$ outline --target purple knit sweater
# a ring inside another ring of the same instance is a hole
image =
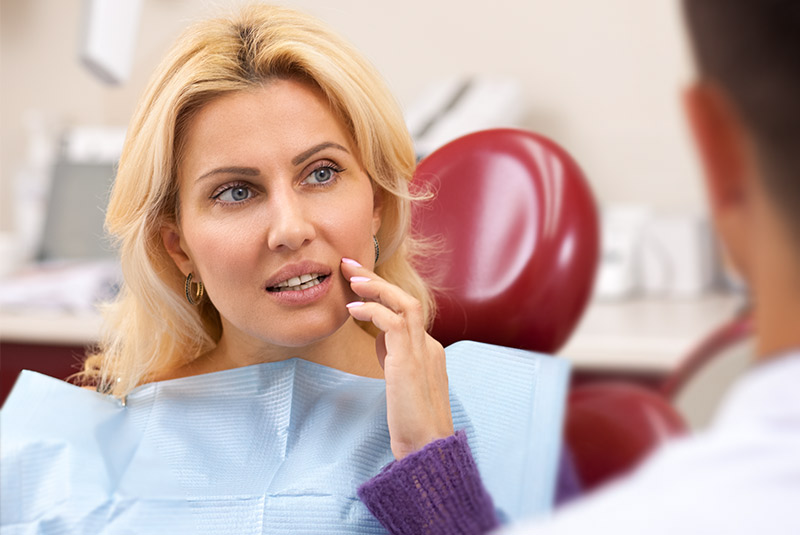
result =
[[[498,526],[498,520],[490,497],[484,487],[470,450],[465,432],[459,430],[455,435],[430,443],[421,450],[386,466],[382,472],[358,488],[358,495],[370,511],[391,534],[415,534],[483,534]],[[564,451],[559,471],[556,493],[556,504],[563,504],[579,494],[580,486],[569,455]]]
[[[419,451],[386,466],[382,472],[358,488],[358,495],[372,513],[391,534],[484,534],[498,525],[491,498],[484,488],[467,442],[466,432],[459,431],[453,436],[432,442]]]

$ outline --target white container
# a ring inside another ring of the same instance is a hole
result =
[[[638,291],[640,284],[640,276],[639,253],[644,229],[650,217],[649,209],[642,206],[615,206],[604,209],[602,213],[601,248],[601,257],[595,289],[595,297],[599,299],[620,299],[630,297]]]
[[[708,218],[700,215],[681,214],[677,215],[653,217],[644,228],[641,245],[641,260],[640,281],[641,289],[645,294],[675,297],[695,297],[707,292],[711,289],[715,281],[717,261],[717,248]]]

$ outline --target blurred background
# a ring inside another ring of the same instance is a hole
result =
[[[595,296],[576,334],[562,352],[586,376],[622,375],[653,384],[672,372],[715,327],[735,316],[747,302],[732,275],[725,270],[705,210],[700,170],[681,109],[681,89],[692,79],[693,69],[676,0],[498,0],[482,4],[451,0],[407,0],[403,2],[298,0],[278,2],[318,16],[346,37],[372,61],[387,80],[403,108],[420,157],[453,138],[470,131],[496,126],[522,126],[551,138],[567,150],[583,168],[602,210],[603,249]],[[75,356],[98,336],[99,322],[94,305],[114,293],[119,280],[113,253],[101,235],[104,204],[128,121],[152,71],[176,37],[191,21],[228,10],[244,2],[216,0],[0,0],[0,307],[3,358],[38,359],[52,348],[59,348],[48,358],[63,359],[65,349]],[[7,363],[4,384],[13,382]]]
[[[398,3],[357,0],[300,0],[283,3],[318,16],[340,32],[372,60],[406,110],[435,82],[454,76],[500,77],[518,82],[521,93],[521,125],[547,135],[564,146],[584,167],[600,200],[605,203],[641,203],[660,209],[682,211],[702,210],[702,193],[680,106],[680,92],[692,72],[676,1],[593,0],[497,0],[479,8],[457,1],[408,0]],[[3,79],[0,106],[2,136],[0,230],[13,228],[14,179],[26,164],[30,131],[25,131],[32,113],[40,113],[48,134],[55,135],[67,128],[79,126],[125,127],[151,72],[182,29],[193,20],[223,11],[242,2],[215,0],[138,0],[138,20],[133,19],[134,47],[127,79],[111,86],[93,74],[78,57],[88,28],[86,0],[2,0],[0,7],[0,75]]]

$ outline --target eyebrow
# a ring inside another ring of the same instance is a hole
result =
[[[293,158],[290,162],[295,166],[300,164],[315,154],[327,148],[334,148],[349,154],[349,151],[344,147],[336,143],[330,142],[323,142],[301,153]]]
[[[260,171],[256,168],[244,167],[223,167],[214,169],[198,177],[195,181],[199,181],[208,177],[220,174],[235,174],[247,176],[256,176],[260,175]]]
[[[235,174],[247,176],[260,176],[260,170],[256,168],[229,166],[214,169],[199,176],[195,181],[199,181],[208,177],[221,174]],[[324,142],[310,148],[296,156],[291,161],[292,165],[298,166],[315,154],[328,148],[334,148],[349,154],[349,152],[345,147],[333,142]]]

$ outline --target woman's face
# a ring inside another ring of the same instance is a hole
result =
[[[361,166],[350,136],[332,113],[325,98],[315,89],[297,81],[277,80],[255,89],[223,95],[204,106],[191,120],[185,134],[185,151],[178,169],[180,208],[179,228],[167,227],[162,234],[168,251],[184,274],[193,272],[195,280],[203,281],[207,294],[223,318],[223,336],[243,338],[250,344],[286,347],[302,347],[331,335],[349,319],[345,303],[356,298],[340,272],[341,257],[351,257],[370,267],[374,254],[372,237],[380,226],[380,214],[370,179]]]

